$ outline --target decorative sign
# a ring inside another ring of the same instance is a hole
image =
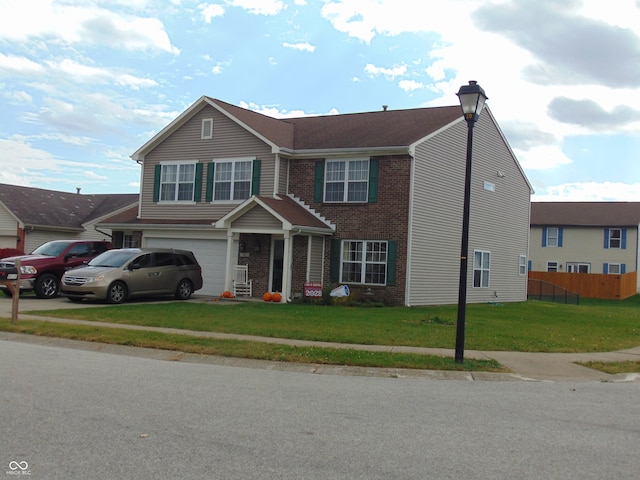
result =
[[[340,286],[335,288],[330,292],[330,296],[335,297],[347,297],[350,295],[350,291],[348,286],[346,285],[342,285]]]
[[[322,297],[322,282],[304,282],[304,297]]]

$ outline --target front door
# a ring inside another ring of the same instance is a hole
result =
[[[284,239],[274,239],[273,242],[272,267],[271,286],[271,292],[282,292],[283,278],[284,243]]]

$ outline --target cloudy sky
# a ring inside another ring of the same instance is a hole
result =
[[[536,191],[533,200],[603,200],[640,201],[640,41],[640,0],[492,0],[213,0],[0,0],[0,182],[74,192],[80,187],[83,193],[131,193],[139,191],[139,167],[129,156],[203,94],[277,117],[373,111],[385,104],[394,109],[458,104],[455,92],[473,78],[487,91],[489,105]]]

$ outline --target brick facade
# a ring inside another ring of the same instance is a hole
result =
[[[384,298],[387,303],[404,304],[407,255],[411,169],[412,158],[407,155],[378,157],[379,164],[378,200],[374,203],[314,203],[314,186],[315,164],[325,159],[293,160],[290,166],[289,191],[320,214],[336,225],[335,239],[372,240],[396,240],[398,247],[397,258],[396,285],[387,287],[360,285],[349,285],[351,289],[361,295],[370,295],[379,299]],[[293,291],[298,291],[302,289],[298,276],[294,276]],[[325,284],[329,283],[329,260],[325,264]],[[326,259],[330,259],[330,246],[331,242],[327,242]]]

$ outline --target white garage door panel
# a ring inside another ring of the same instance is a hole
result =
[[[182,249],[192,251],[202,268],[203,282],[203,288],[195,293],[199,295],[219,296],[224,290],[226,259],[226,241],[220,240],[182,239],[159,238],[146,238],[145,247],[168,248]]]

